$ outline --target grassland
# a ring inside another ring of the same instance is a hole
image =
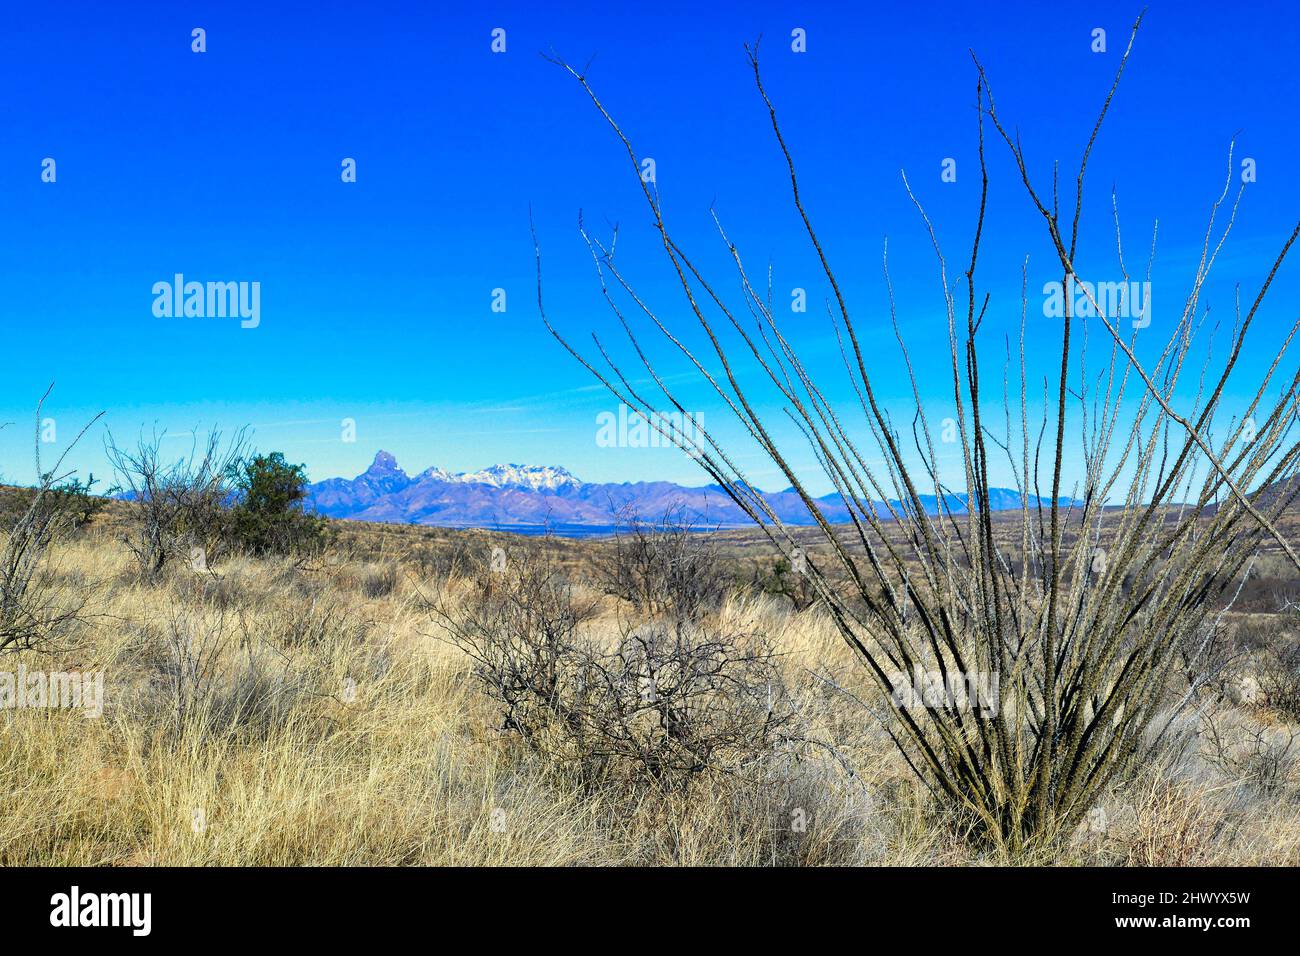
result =
[[[233,557],[200,574],[176,562],[153,584],[140,580],[117,538],[112,510],[55,548],[41,587],[90,599],[84,619],[57,649],[4,654],[0,670],[105,672],[104,716],[37,708],[0,710],[0,865],[83,865],[955,865],[1003,862],[963,840],[963,822],[940,814],[871,715],[869,693],[835,630],[815,608],[797,614],[786,599],[739,586],[712,612],[720,629],[762,634],[774,643],[800,722],[800,743],[744,774],[703,776],[685,792],[658,793],[578,782],[505,734],[464,653],[447,643],[431,607],[469,600],[467,557],[478,547],[543,548],[598,609],[582,626],[597,639],[614,634],[627,609],[590,582],[606,544],[391,526],[341,524],[327,553],[311,560]],[[1182,725],[1163,759],[1114,791],[1069,844],[1036,864],[1300,864],[1300,745],[1289,747],[1297,717],[1258,695],[1235,691],[1265,656],[1295,645],[1298,619],[1277,611],[1291,581],[1263,562],[1232,621],[1234,662],[1221,695],[1207,704],[1204,718]],[[753,535],[730,534],[722,540],[739,583],[760,547]]]

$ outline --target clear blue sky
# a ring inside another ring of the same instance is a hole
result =
[[[1018,126],[1040,182],[1059,158],[1069,183],[1139,3],[762,3],[80,3],[10,6],[0,36],[0,316],[5,354],[0,406],[0,474],[30,481],[32,406],[51,380],[59,448],[98,410],[117,434],[252,424],[256,445],[306,463],[312,478],[358,474],[382,446],[413,472],[430,465],[468,471],[501,461],[564,465],[586,480],[705,480],[697,466],[672,449],[606,449],[595,444],[597,414],[614,406],[541,326],[535,305],[530,203],[543,247],[550,316],[572,334],[612,327],[575,221],[621,223],[620,259],[669,321],[688,328],[680,296],[673,295],[628,161],[577,85],[537,54],[550,48],[580,64],[596,55],[588,76],[644,154],[654,158],[669,224],[730,295],[736,287],[707,211],[711,202],[752,266],[774,265],[778,303],[797,285],[808,288],[810,312],[788,322],[814,364],[838,359],[821,304],[826,293],[789,203],[788,182],[741,46],[762,33],[766,81],[801,169],[806,200],[878,365],[878,386],[901,416],[911,403],[888,328],[879,258],[886,235],[903,324],[936,418],[948,414],[942,312],[928,240],[899,180],[902,167],[932,216],[955,275],[967,254],[977,194],[972,47],[989,69],[1000,112]],[[1233,281],[1251,296],[1300,213],[1298,15],[1291,3],[1153,2],[1091,166],[1081,273],[1115,279],[1109,188],[1117,185],[1131,272],[1143,272],[1152,219],[1160,218],[1152,335],[1180,309],[1233,137],[1258,170],[1205,300],[1230,326]],[[992,294],[987,356],[1019,321],[1020,260],[1031,255],[1031,359],[1048,361],[1058,330],[1036,313],[1052,259],[1003,146],[989,142],[992,182],[981,286]],[[180,271],[189,279],[261,282],[261,326],[242,330],[237,320],[155,318],[152,285]],[[1260,322],[1255,364],[1296,309],[1300,260],[1285,267]],[[70,460],[103,475],[101,428]],[[688,381],[683,396],[716,427],[725,413]],[[1090,51],[1092,28],[1107,29],[1109,53]],[[794,27],[807,30],[807,54],[789,50]],[[206,29],[207,53],[191,53],[192,28]],[[357,160],[357,183],[340,182],[343,158]],[[507,53],[491,53],[491,30],[506,29]],[[340,441],[341,419],[357,420],[356,443]],[[945,157],[957,160],[957,183],[939,181]],[[43,158],[56,159],[57,182],[41,182]],[[492,289],[506,289],[507,312],[492,313]],[[781,483],[755,461],[754,480]]]

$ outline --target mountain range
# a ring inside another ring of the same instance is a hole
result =
[[[585,483],[562,467],[503,464],[472,472],[452,473],[434,466],[410,477],[389,452],[380,451],[367,470],[354,479],[332,478],[309,485],[308,506],[332,518],[462,528],[480,528],[527,533],[551,532],[572,536],[610,533],[626,514],[653,521],[673,511],[692,523],[721,528],[747,527],[753,524],[718,484],[690,488],[667,481]],[[778,492],[760,492],[775,514],[788,525],[811,524],[813,519],[797,493],[788,489]],[[851,514],[840,496],[835,493],[816,499],[822,511],[831,522],[848,521]],[[992,489],[991,504],[993,511],[1020,508],[1020,494],[1013,489]],[[965,512],[965,495],[948,494],[945,501],[954,513]],[[937,513],[937,498],[923,494],[922,503],[930,513]]]

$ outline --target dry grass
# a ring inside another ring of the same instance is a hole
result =
[[[87,719],[75,710],[0,709],[0,865],[548,865],[603,864],[692,865],[954,865],[1002,862],[967,847],[960,820],[942,819],[868,713],[809,672],[826,671],[848,691],[866,693],[834,627],[814,611],[793,615],[788,603],[760,597],[730,597],[718,613],[726,627],[766,634],[778,647],[809,743],[792,749],[757,778],[712,778],[683,796],[629,795],[572,784],[496,730],[494,712],[471,678],[467,659],[438,638],[426,601],[435,593],[458,594],[419,549],[455,540],[447,532],[385,530],[383,548],[338,547],[311,566],[280,560],[232,559],[207,576],[175,568],[154,585],[140,584],[107,521],[57,548],[47,584],[87,592],[91,616],[73,636],[73,644],[52,655],[9,654],[0,669],[104,671],[106,704],[102,719]],[[1203,758],[1191,730],[1180,754],[1107,800],[1105,831],[1084,833],[1045,864],[1300,864],[1300,797],[1294,765],[1286,760],[1280,784],[1270,791]],[[1214,706],[1237,728],[1279,724],[1276,713],[1223,701]],[[606,596],[591,629],[612,628],[617,605]],[[550,543],[560,556],[576,562],[579,545]],[[201,671],[204,680],[185,686],[185,674]]]

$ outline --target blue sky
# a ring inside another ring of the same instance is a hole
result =
[[[927,236],[900,183],[903,168],[934,221],[954,275],[967,255],[977,196],[973,48],[989,70],[1000,113],[1017,126],[1040,183],[1058,158],[1069,182],[1139,6],[1135,3],[1045,4],[658,4],[344,3],[32,4],[9,12],[0,39],[0,274],[4,361],[0,407],[0,476],[30,481],[33,404],[54,380],[55,453],[99,410],[116,435],[251,425],[256,445],[306,463],[312,478],[358,474],[382,446],[409,469],[473,470],[499,461],[564,465],[585,480],[706,480],[695,464],[673,449],[599,448],[595,416],[616,406],[542,328],[535,304],[530,204],[543,248],[548,314],[577,339],[591,329],[613,331],[576,226],[579,209],[593,230],[620,223],[619,257],[640,291],[678,328],[693,324],[672,286],[627,158],[576,84],[537,53],[551,49],[582,65],[643,156],[654,157],[669,226],[730,296],[736,284],[708,213],[712,203],[751,266],[774,269],[778,303],[803,286],[811,307],[787,326],[812,365],[834,371],[839,357],[821,305],[827,292],[792,208],[784,168],[741,48],[761,33],[765,79],[801,171],[805,199],[876,364],[877,388],[901,416],[912,404],[888,326],[880,259],[886,235],[901,320],[934,418],[949,414],[942,306]],[[1203,302],[1230,325],[1233,282],[1251,297],[1300,212],[1297,15],[1288,4],[1153,3],[1090,167],[1080,274],[1116,279],[1109,190],[1117,186],[1131,272],[1143,272],[1153,218],[1160,218],[1151,348],[1183,302],[1232,138],[1258,168]],[[1030,255],[1030,360],[1048,366],[1060,330],[1038,314],[1052,254],[1003,146],[989,141],[991,194],[980,286],[992,295],[986,355],[995,366],[1003,332],[1019,326],[1020,262]],[[178,273],[199,281],[259,281],[261,323],[154,316],[152,286]],[[1245,380],[1294,316],[1300,263],[1286,264],[1262,314]],[[686,376],[681,397],[726,435],[724,410]],[[69,460],[103,476],[102,427]],[[1093,28],[1107,30],[1108,52],[1090,51]],[[793,28],[807,30],[807,53],[790,51]],[[754,481],[783,484],[752,456]],[[940,182],[942,160],[956,159],[957,182]],[[340,181],[343,158],[356,159],[357,182]],[[506,53],[491,52],[492,29],[506,29]],[[191,52],[192,28],[205,29],[207,52]],[[44,158],[56,160],[57,181],[41,182]],[[356,442],[342,441],[342,420],[356,421]],[[491,311],[496,288],[506,290],[506,312]]]

